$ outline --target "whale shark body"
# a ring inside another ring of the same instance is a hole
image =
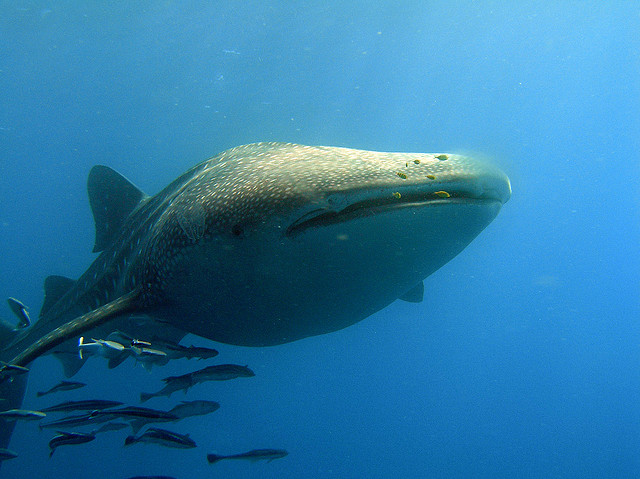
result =
[[[82,333],[98,331],[92,337],[105,337],[116,328],[132,335],[148,333],[176,341],[189,332],[218,342],[248,346],[270,346],[335,331],[360,321],[399,298],[419,302],[422,292],[422,280],[456,256],[494,219],[511,194],[509,179],[497,168],[464,156],[448,154],[391,153],[279,143],[258,143],[233,148],[190,169],[155,196],[148,196],[111,168],[99,165],[90,170],[88,192],[96,224],[95,251],[101,254],[77,281],[55,275],[45,280],[45,298],[38,322],[27,328],[0,331],[0,360],[15,366],[26,366],[39,356],[51,351],[79,365],[64,368],[71,375],[81,363],[77,355],[70,354]],[[12,408],[21,403],[26,374],[0,383],[0,395]],[[0,437],[0,447],[6,447],[10,432],[7,426]],[[142,315],[151,319],[142,322],[135,319]]]

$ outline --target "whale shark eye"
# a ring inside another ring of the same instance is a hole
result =
[[[243,236],[244,232],[243,228],[238,224],[235,224],[232,228],[232,233],[234,236],[239,237]]]

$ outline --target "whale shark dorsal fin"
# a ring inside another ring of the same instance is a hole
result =
[[[75,283],[75,280],[62,276],[56,275],[52,275],[45,278],[44,285],[45,295],[42,307],[39,315],[40,317],[44,316],[53,305],[72,288]]]
[[[421,281],[407,292],[399,298],[403,301],[415,303],[419,303],[423,301],[424,293],[424,285],[422,281]]]
[[[142,191],[123,176],[111,168],[97,164],[90,171],[87,185],[89,198],[95,222],[96,234],[93,252],[99,252],[111,245],[126,219],[146,196]]]

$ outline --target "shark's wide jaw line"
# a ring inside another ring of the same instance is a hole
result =
[[[428,193],[424,192],[402,193],[389,194],[383,197],[372,198],[355,202],[340,210],[325,208],[320,208],[307,212],[290,224],[285,233],[286,237],[294,237],[310,228],[329,226],[345,222],[357,218],[367,217],[403,208],[416,208],[449,204],[502,202],[498,195],[484,194],[479,198],[462,191],[448,193],[443,197],[434,192]]]

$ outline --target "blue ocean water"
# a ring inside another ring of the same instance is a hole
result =
[[[181,477],[453,478],[460,477],[630,478],[640,476],[640,187],[640,8],[632,2],[382,2],[362,1],[342,2],[76,2],[8,1],[0,3],[0,298],[14,296],[31,306],[34,317],[42,301],[42,281],[49,273],[78,277],[91,262],[94,228],[85,188],[88,171],[96,163],[110,165],[150,194],[158,191],[187,168],[227,148],[255,141],[285,141],[390,151],[458,151],[492,157],[512,179],[513,195],[495,221],[461,254],[425,281],[425,301],[419,305],[398,302],[346,330],[273,348],[253,349],[214,344],[192,336],[186,342],[219,348],[222,361],[250,365],[257,377],[196,387],[185,398],[218,400],[222,408],[208,417],[185,419],[176,430],[190,433],[200,447],[177,451],[147,444],[123,448],[124,432],[108,433],[85,445],[62,448],[48,459],[49,434],[34,423],[18,424],[10,447],[21,455],[1,466],[0,477],[127,477],[146,473]],[[130,362],[110,372],[101,361],[90,361],[74,379],[88,383],[82,396],[116,399],[136,404],[139,392],[157,390],[161,378],[203,367],[204,362],[174,362],[150,374]],[[43,407],[34,394],[63,378],[58,362],[48,356],[34,362],[24,407]],[[233,453],[256,448],[285,448],[290,455],[270,463],[223,462],[208,466],[206,452]],[[183,394],[152,404],[169,408]],[[76,397],[69,392],[57,395],[60,401]],[[11,311],[2,305],[0,315],[9,319]]]

